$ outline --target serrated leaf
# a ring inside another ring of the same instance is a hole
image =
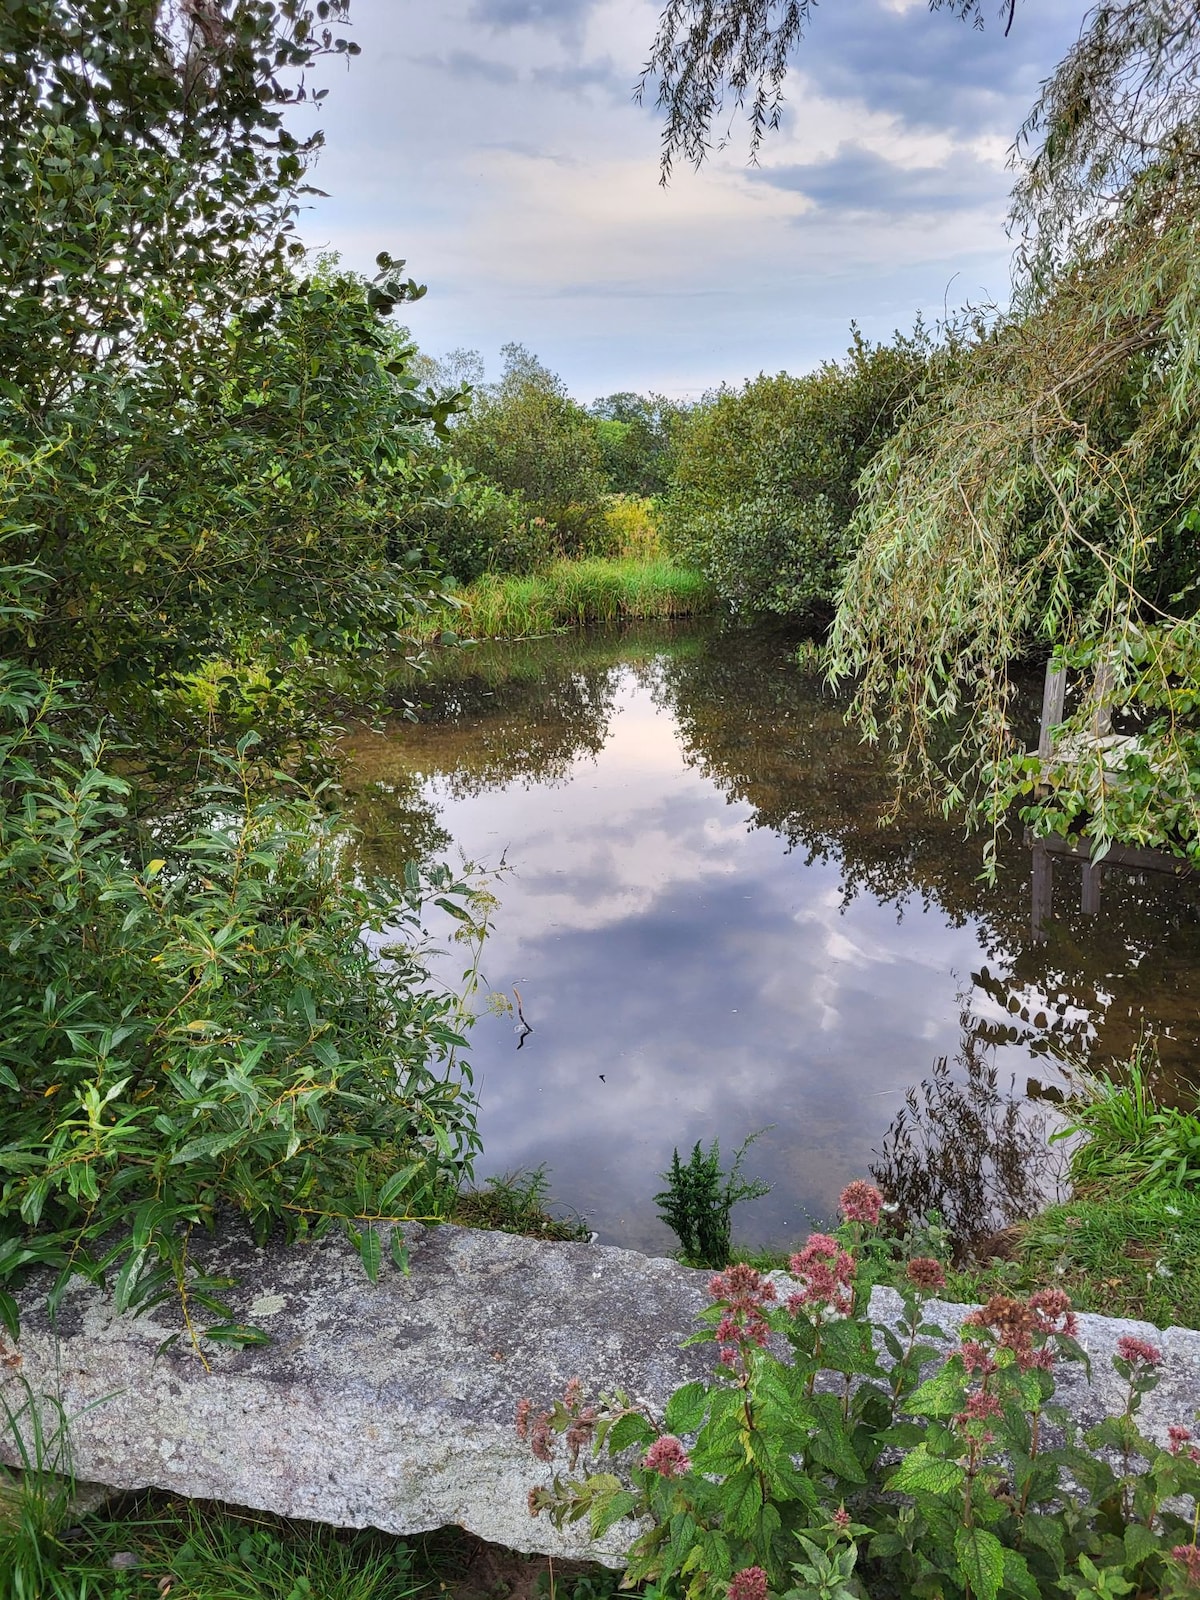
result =
[[[920,1444],[909,1454],[887,1481],[885,1486],[890,1492],[946,1494],[960,1488],[966,1477],[965,1470],[958,1462],[929,1456],[925,1444]]]
[[[976,1600],[995,1600],[1005,1578],[1005,1553],[1000,1541],[994,1534],[976,1527],[959,1527],[955,1537],[955,1551],[959,1573],[970,1586]]]
[[[664,1416],[666,1431],[679,1435],[693,1433],[702,1425],[708,1406],[709,1391],[704,1383],[691,1382],[676,1390],[668,1402]]]
[[[1024,1556],[1020,1552],[1007,1548],[1003,1548],[1003,1588],[1007,1591],[1021,1596],[1023,1600],[1041,1600],[1041,1593],[1037,1582],[1029,1568]]]
[[[619,1521],[633,1514],[637,1505],[636,1497],[628,1491],[622,1489],[605,1497],[593,1506],[590,1519],[591,1532],[593,1539],[598,1539]]]
[[[611,1453],[618,1453],[634,1445],[651,1444],[656,1436],[654,1431],[645,1418],[636,1413],[630,1413],[618,1418],[613,1424],[608,1435],[608,1447]]]

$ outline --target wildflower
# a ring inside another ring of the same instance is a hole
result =
[[[1122,1336],[1117,1342],[1117,1356],[1131,1365],[1142,1364],[1149,1366],[1158,1366],[1162,1360],[1162,1353],[1160,1349],[1146,1341],[1134,1336]]]
[[[553,1461],[555,1450],[554,1442],[550,1426],[551,1412],[542,1412],[535,1418],[530,1434],[530,1449],[535,1458],[544,1462]]]
[[[844,1530],[850,1526],[851,1520],[850,1515],[842,1505],[832,1515],[832,1521],[839,1531]]]
[[[724,1365],[732,1366],[736,1358],[738,1344],[750,1343],[765,1347],[769,1337],[770,1329],[765,1313],[766,1306],[777,1299],[775,1285],[748,1264],[739,1263],[712,1277],[709,1284],[709,1295],[726,1306],[717,1328],[716,1335],[720,1347],[719,1358]]]
[[[731,1580],[728,1589],[728,1600],[765,1600],[767,1589],[767,1575],[761,1567],[751,1566],[736,1573]]]
[[[1173,1547],[1171,1554],[1173,1558],[1184,1566],[1188,1583],[1192,1585],[1200,1585],[1200,1550],[1195,1543]]]
[[[517,1404],[515,1419],[515,1428],[518,1439],[524,1441],[528,1438],[529,1420],[532,1407],[532,1403],[527,1397],[522,1397]]]
[[[925,1257],[918,1257],[909,1262],[906,1269],[909,1280],[914,1286],[927,1292],[939,1290],[945,1287],[945,1274],[941,1265],[936,1259]]]
[[[839,1206],[845,1220],[860,1222],[872,1226],[877,1225],[883,1203],[883,1196],[877,1188],[864,1180],[859,1179],[851,1182],[842,1192],[839,1198]]]
[[[591,1438],[595,1430],[595,1424],[598,1413],[594,1405],[583,1408],[572,1422],[565,1435],[565,1441],[568,1449],[570,1466],[573,1471],[577,1463],[579,1453]]]
[[[664,1434],[654,1441],[644,1457],[643,1466],[667,1478],[678,1477],[691,1471],[691,1462],[679,1439],[669,1434]]]
[[[987,1347],[979,1341],[968,1340],[963,1342],[960,1351],[966,1371],[970,1374],[977,1373],[986,1377],[998,1370]]]
[[[788,1298],[787,1308],[794,1316],[809,1306],[828,1306],[842,1315],[850,1311],[855,1268],[853,1257],[828,1235],[816,1233],[811,1236],[803,1249],[790,1258],[790,1270],[803,1284],[802,1290]]]
[[[964,1410],[956,1416],[955,1420],[960,1424],[970,1422],[984,1422],[1002,1414],[1002,1404],[996,1396],[984,1391],[978,1391],[971,1394],[967,1399]]]
[[[582,1382],[577,1375],[569,1380],[564,1391],[564,1403],[568,1410],[572,1410],[578,1405],[582,1398]]]
[[[1078,1322],[1069,1297],[1061,1288],[1048,1288],[1036,1292],[1029,1298],[1029,1306],[1037,1315],[1044,1332],[1060,1334],[1074,1339],[1078,1333]]]
[[[527,1500],[527,1506],[530,1517],[536,1518],[539,1514],[542,1508],[541,1497],[538,1488],[535,1486],[528,1491]]]
[[[1168,1427],[1169,1447],[1171,1455],[1178,1455],[1182,1445],[1191,1439],[1192,1435],[1190,1430],[1183,1425],[1173,1424]]]

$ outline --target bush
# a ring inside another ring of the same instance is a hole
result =
[[[739,393],[724,391],[696,410],[681,431],[672,486],[664,505],[663,530],[670,549],[713,581],[720,595],[740,610],[822,616],[831,610],[842,571],[854,548],[849,529],[857,501],[857,476],[894,429],[924,369],[930,341],[920,323],[909,338],[898,334],[891,345],[870,345],[856,332],[847,358],[801,378],[759,375]]]
[[[0,1077],[4,1130],[0,1159],[0,1282],[12,1282],[37,1265],[57,1270],[56,1297],[73,1272],[112,1277],[115,1309],[146,1308],[173,1296],[196,1311],[216,1320],[209,1337],[242,1338],[189,1260],[189,1239],[228,1213],[242,1216],[260,1241],[277,1227],[288,1239],[338,1223],[352,1237],[373,1277],[386,1243],[398,1264],[404,1259],[398,1218],[442,1213],[469,1168],[477,1143],[457,1005],[428,977],[418,943],[422,897],[427,888],[470,929],[469,893],[443,870],[423,884],[414,869],[403,886],[355,881],[340,820],[322,810],[322,799],[275,775],[270,797],[257,795],[253,733],[229,756],[212,756],[213,779],[157,826],[138,822],[102,729],[68,732],[64,693],[21,665],[0,660],[0,933],[7,955],[0,977]],[[0,1316],[15,1328],[15,1301],[0,1292]],[[412,941],[375,952],[363,936]],[[8,572],[17,596],[28,575]]]
[[[429,540],[446,570],[459,584],[469,584],[485,573],[516,573],[532,571],[551,556],[554,532],[544,520],[533,515],[519,492],[507,493],[482,478],[468,478],[459,471],[450,501],[444,508],[427,510],[423,515],[423,536]]]
[[[844,1222],[836,1237],[815,1234],[790,1263],[798,1284],[783,1305],[775,1283],[743,1263],[713,1277],[698,1341],[717,1344],[715,1377],[679,1388],[657,1420],[618,1393],[589,1404],[576,1379],[561,1400],[539,1414],[523,1400],[516,1423],[540,1460],[551,1460],[563,1435],[573,1470],[583,1449],[639,1452],[630,1491],[614,1473],[594,1473],[532,1489],[529,1509],[561,1524],[588,1517],[594,1538],[625,1517],[645,1519],[631,1548],[624,1581],[653,1583],[655,1593],[740,1600],[859,1600],[868,1593],[980,1600],[1070,1595],[1097,1600],[1133,1594],[1183,1594],[1200,1580],[1194,1520],[1182,1514],[1200,1493],[1200,1456],[1181,1421],[1166,1448],[1141,1434],[1136,1413],[1155,1384],[1162,1351],[1135,1336],[1119,1340],[1114,1365],[1125,1386],[1125,1409],[1080,1432],[1054,1406],[1056,1363],[1084,1360],[1069,1299],[1060,1289],[1042,1290],[1021,1301],[1000,1294],[967,1317],[956,1345],[926,1315],[926,1302],[945,1282],[940,1264],[928,1257],[909,1262],[898,1329],[873,1327],[868,1314],[873,1236],[883,1197],[861,1181],[842,1194]]]

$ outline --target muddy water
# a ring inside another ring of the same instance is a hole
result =
[[[795,665],[793,640],[710,625],[645,628],[456,652],[417,690],[422,720],[356,735],[348,747],[365,859],[395,872],[411,857],[463,856],[501,873],[492,887],[500,902],[482,966],[491,989],[511,1003],[515,986],[533,1031],[520,1045],[513,1015],[483,1008],[472,1037],[486,1175],[548,1163],[554,1197],[583,1214],[604,1240],[654,1249],[672,1244],[652,1202],[672,1150],[719,1137],[724,1151],[769,1124],[746,1158],[748,1171],[773,1183],[771,1195],[742,1207],[734,1231],[742,1240],[784,1246],[829,1214],[841,1185],[877,1164],[904,1098],[944,1060],[943,1081],[969,1085],[966,1098],[920,1099],[925,1160],[979,1170],[964,1182],[994,1187],[1021,1160],[1012,1140],[1042,1115],[1027,1090],[1060,1084],[1063,1056],[1099,1065],[1128,1053],[1144,1025],[1161,1035],[1165,1074],[1180,1083],[1200,1044],[1200,920],[1196,885],[1114,871],[1107,876],[1099,916],[1079,913],[1079,868],[1057,865],[1055,911],[1040,942],[1030,930],[1030,852],[1016,840],[1004,852],[997,884],[979,882],[979,851],[952,822],[915,807],[881,828],[892,795],[883,762],[844,727],[841,702]],[[992,1102],[999,1148],[962,1111]],[[444,970],[452,982],[463,965],[457,953]]]

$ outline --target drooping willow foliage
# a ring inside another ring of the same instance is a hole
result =
[[[793,51],[808,29],[817,0],[667,0],[639,86],[639,97],[653,86],[656,104],[664,113],[661,159],[664,183],[679,156],[699,167],[714,143],[723,144],[727,136],[714,129],[726,108],[746,114],[752,158],[767,132],[779,126],[784,100],[783,87]],[[988,10],[985,0],[930,0],[930,9],[945,10],[980,27]],[[1015,0],[1002,0],[998,12],[1006,30],[1013,22]]]
[[[1132,3],[1094,11],[1079,43],[1048,83],[1025,131],[1042,142],[1014,195],[1014,218],[1026,229],[1016,309],[935,360],[924,398],[866,472],[857,529],[862,543],[845,579],[832,641],[833,672],[858,675],[854,713],[871,737],[886,729],[901,769],[937,788],[947,803],[966,801],[996,824],[1013,801],[1025,797],[1027,818],[1041,831],[1083,832],[1100,852],[1109,840],[1166,846],[1200,860],[1200,743],[1194,710],[1200,702],[1200,566],[1194,549],[1200,524],[1200,117],[1200,21],[1175,0]],[[1040,647],[1083,673],[1049,772],[1027,757],[1014,729],[1011,663]],[[1139,740],[1116,754],[1087,739],[1099,713],[1127,717]],[[1034,778],[1051,780],[1050,795],[1031,796]]]

